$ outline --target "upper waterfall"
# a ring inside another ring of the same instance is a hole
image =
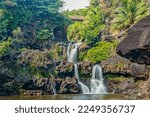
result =
[[[71,47],[71,44],[69,43],[67,51],[67,58],[69,62],[73,63],[77,63],[77,59],[78,53],[77,54],[78,48],[81,44],[82,43],[78,43],[74,44],[74,48],[72,50]],[[71,50],[70,52],[70,48]]]

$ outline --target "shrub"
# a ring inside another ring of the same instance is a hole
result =
[[[0,41],[0,58],[8,53],[8,50],[12,43],[12,39],[9,38],[7,41]]]
[[[101,42],[97,43],[95,47],[92,48],[88,51],[86,56],[85,59],[88,60],[92,61],[94,63],[99,62],[103,60],[105,60],[111,56],[112,56],[113,50],[114,52],[116,45],[119,43],[116,41],[112,42]]]

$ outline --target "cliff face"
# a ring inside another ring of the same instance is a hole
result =
[[[150,63],[150,15],[144,18],[136,24],[130,29],[126,38],[118,45],[117,49],[117,53],[121,56],[126,58],[135,63],[135,64],[132,65],[133,70],[131,71],[135,74],[136,74],[140,71],[141,73],[142,69],[138,69],[139,63],[141,67],[142,66],[145,65],[147,69],[143,71],[144,74],[148,74],[146,75],[148,76],[146,80],[137,80],[135,83],[135,88],[131,90],[125,97],[127,99],[150,99],[150,65],[149,67]],[[133,93],[133,90],[135,90],[136,88],[136,93]]]
[[[150,65],[150,15],[146,17],[133,26],[129,31],[127,37],[118,45],[117,49],[117,53],[122,56],[130,60],[130,61],[142,64],[145,64]]]

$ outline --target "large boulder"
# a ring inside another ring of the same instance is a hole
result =
[[[56,88],[58,93],[61,94],[76,94],[81,93],[81,88],[79,84],[78,83],[77,78],[73,77],[74,78],[68,77],[64,78],[66,79],[58,79],[56,81]],[[59,84],[59,88],[57,88],[58,84]],[[59,82],[57,81],[59,80]]]
[[[118,45],[117,49],[117,53],[122,56],[132,61],[133,62],[137,63],[150,65],[150,15],[144,18],[136,24],[130,29],[126,38]]]
[[[101,63],[103,70],[103,71],[106,75],[107,73],[118,74],[125,76],[133,76],[135,78],[140,79],[138,78],[142,79],[146,79],[150,76],[149,75],[150,70],[149,69],[148,70],[149,66],[139,64],[131,62],[129,60],[118,55],[114,55],[116,56],[113,56],[106,60],[101,62]]]

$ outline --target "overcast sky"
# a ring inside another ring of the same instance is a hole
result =
[[[64,9],[65,10],[69,9],[70,10],[77,9],[84,8],[84,7],[89,5],[89,0],[62,0],[65,2],[63,10]]]

